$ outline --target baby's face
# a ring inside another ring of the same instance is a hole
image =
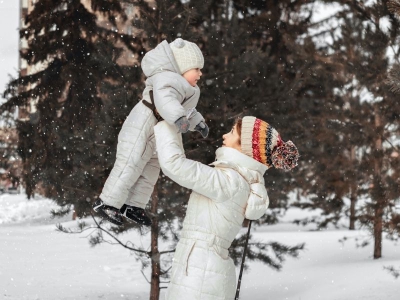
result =
[[[188,81],[191,86],[195,86],[202,75],[202,73],[200,69],[198,68],[194,68],[196,69],[191,69],[185,72],[182,76]]]

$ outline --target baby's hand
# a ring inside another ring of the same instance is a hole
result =
[[[175,125],[176,125],[180,133],[185,133],[189,130],[190,124],[186,116],[184,116],[175,121]]]
[[[209,128],[205,122],[203,121],[200,122],[200,123],[195,126],[195,130],[200,132],[204,139],[205,138],[207,137],[209,132]]]
[[[179,132],[184,133],[186,133],[188,130],[193,131],[199,131],[205,139],[208,136],[209,130],[208,126],[207,126],[203,117],[195,108],[192,108],[187,111],[186,116],[179,118],[175,123],[178,128]]]

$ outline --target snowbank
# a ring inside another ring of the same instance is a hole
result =
[[[61,220],[49,220],[49,210],[56,207],[54,203],[47,199],[27,200],[23,195],[2,195],[0,201],[0,299],[11,300],[92,300],[97,299],[118,300],[149,299],[150,286],[141,272],[141,265],[130,252],[120,246],[106,244],[91,248],[87,239],[89,232],[81,234],[68,234],[57,232],[55,224]],[[365,238],[369,239],[368,232],[340,230],[313,231],[290,224],[290,219],[299,217],[305,213],[296,209],[285,216],[284,222],[273,226],[257,227],[252,229],[253,239],[266,242],[275,241],[290,245],[306,242],[306,250],[302,252],[299,259],[288,258],[281,271],[277,272],[262,264],[249,262],[250,269],[243,274],[240,300],[267,300],[394,300],[399,298],[400,281],[384,270],[384,266],[400,267],[400,248],[397,244],[384,239],[383,246],[383,258],[378,260],[372,258],[372,245],[362,248],[356,248],[356,239]],[[130,241],[145,248],[150,246],[149,234],[141,236],[133,231],[120,236],[123,241]],[[66,227],[77,227],[77,222],[69,220],[62,223]],[[145,275],[150,279],[150,270],[146,268]],[[342,243],[338,241],[346,236],[348,242]],[[160,251],[166,245],[160,242]],[[165,290],[163,288],[160,299],[164,297]]]
[[[0,197],[0,224],[18,223],[30,221],[42,221],[50,219],[50,211],[58,207],[54,202],[54,201],[37,196],[35,199],[27,200],[26,195],[22,194],[14,195],[6,194],[2,194]]]

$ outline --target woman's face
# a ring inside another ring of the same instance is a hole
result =
[[[240,136],[239,135],[236,128],[236,124],[231,130],[230,132],[223,135],[223,146],[233,148],[241,152]]]

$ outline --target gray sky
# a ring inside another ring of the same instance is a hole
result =
[[[9,73],[14,77],[17,77],[18,63],[18,49],[19,37],[18,33],[19,21],[19,0],[0,0],[0,20],[1,24],[0,31],[0,102],[4,102],[2,95],[6,85],[9,80]]]

